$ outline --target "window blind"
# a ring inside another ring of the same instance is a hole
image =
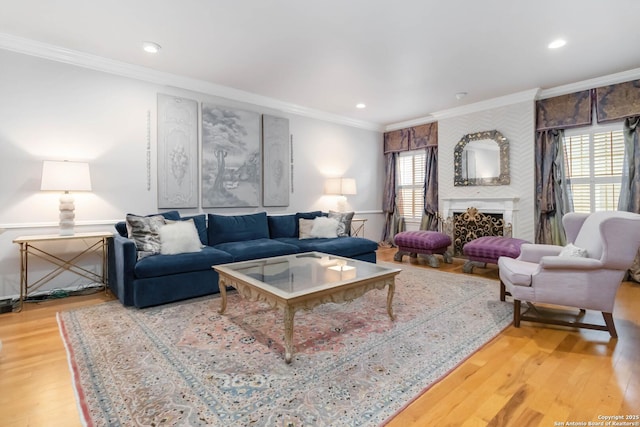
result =
[[[621,186],[622,169],[624,160],[624,138],[622,130],[613,130],[609,131],[596,131],[568,136],[564,138],[565,161],[566,171],[572,193],[575,212],[591,212],[607,210],[616,210]]]
[[[397,196],[398,207],[400,215],[408,219],[412,219],[416,220],[421,218],[424,207],[424,184],[426,164],[426,154],[422,151],[410,151],[399,154],[397,162],[397,183],[398,187]]]

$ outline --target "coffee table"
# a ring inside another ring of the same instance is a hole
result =
[[[284,313],[285,349],[285,362],[291,363],[293,351],[293,329],[295,312],[301,309],[309,310],[318,305],[330,302],[339,303],[351,301],[371,290],[388,288],[387,299],[387,312],[391,320],[396,320],[391,307],[395,288],[395,276],[402,270],[393,268],[387,268],[376,264],[315,252],[306,253],[212,266],[219,274],[221,300],[220,315],[225,312],[227,304],[226,286],[236,288],[240,296],[251,301],[265,301],[273,308],[282,309]]]

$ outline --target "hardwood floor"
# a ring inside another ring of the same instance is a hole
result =
[[[612,340],[606,332],[545,326],[525,322],[517,329],[511,326],[438,383],[411,403],[387,425],[395,427],[423,426],[555,426],[575,422],[585,423],[602,421],[599,416],[624,415],[640,415],[640,284],[625,281],[618,292],[614,316],[619,335],[619,340]],[[112,298],[101,292],[90,296],[73,297],[36,304],[26,304],[22,313],[0,314],[0,339],[3,345],[0,355],[0,426],[80,426],[65,350],[57,327],[56,312],[82,306],[102,303]],[[497,268],[476,269],[474,274],[496,279],[496,298],[498,298]],[[462,260],[455,260],[453,265],[442,264],[441,270],[462,274]],[[393,262],[394,249],[379,249],[378,260]],[[404,257],[403,263],[430,269],[423,261]],[[599,323],[602,319],[598,313],[587,313]]]
[[[509,327],[445,378],[419,397],[391,421],[387,426],[551,426],[566,425],[570,422],[594,423],[602,421],[599,416],[622,415],[640,415],[640,309],[640,284],[625,281],[618,292],[614,314],[619,339],[613,340],[606,331],[578,330],[523,322],[520,328]],[[475,269],[474,274],[496,279],[496,298],[498,298],[498,273],[496,265],[485,269]],[[440,269],[462,274],[463,260],[456,259],[452,265],[442,264]],[[392,261],[395,249],[380,249],[378,260]],[[587,312],[588,319],[602,324],[602,316],[598,313]],[[425,266],[424,260],[411,260],[405,256],[402,262]]]

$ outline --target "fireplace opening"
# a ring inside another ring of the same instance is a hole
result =
[[[445,232],[451,236],[452,240],[452,250],[453,256],[463,256],[463,248],[465,244],[480,237],[489,236],[511,236],[511,224],[505,223],[503,213],[483,213],[473,207],[469,207],[465,212],[453,212],[452,217],[447,218],[445,225]]]

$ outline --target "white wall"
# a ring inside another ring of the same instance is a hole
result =
[[[440,204],[442,208],[442,198],[489,198],[512,197],[519,198],[518,211],[514,213],[514,237],[534,241],[535,166],[534,157],[535,130],[534,125],[534,101],[529,101],[443,119],[438,122],[438,140],[439,192]],[[509,185],[493,186],[454,186],[454,150],[456,145],[465,134],[498,129],[510,142],[510,159],[511,181]]]
[[[273,208],[184,210],[180,213],[211,212],[227,214],[267,211],[271,213],[287,213],[316,209],[337,209],[336,198],[321,195],[325,176],[341,175],[356,178],[359,193],[348,198],[347,207],[357,211],[357,216],[367,218],[366,237],[377,241],[381,234],[383,220],[381,213],[383,178],[382,133],[291,114],[218,97],[155,84],[12,52],[0,49],[0,297],[19,294],[19,247],[11,241],[19,235],[57,233],[58,195],[39,191],[42,159],[88,160],[91,168],[93,192],[76,195],[76,231],[111,230],[113,222],[124,219],[127,212],[143,214],[157,212],[156,161],[156,93],[164,93],[231,107],[236,107],[288,118],[294,146],[294,189],[288,208]],[[147,189],[147,117],[150,117],[151,153],[151,188]],[[43,289],[76,283],[76,277],[66,273]],[[38,262],[29,267],[33,277],[47,269]],[[56,252],[72,251],[72,247],[52,247]]]

